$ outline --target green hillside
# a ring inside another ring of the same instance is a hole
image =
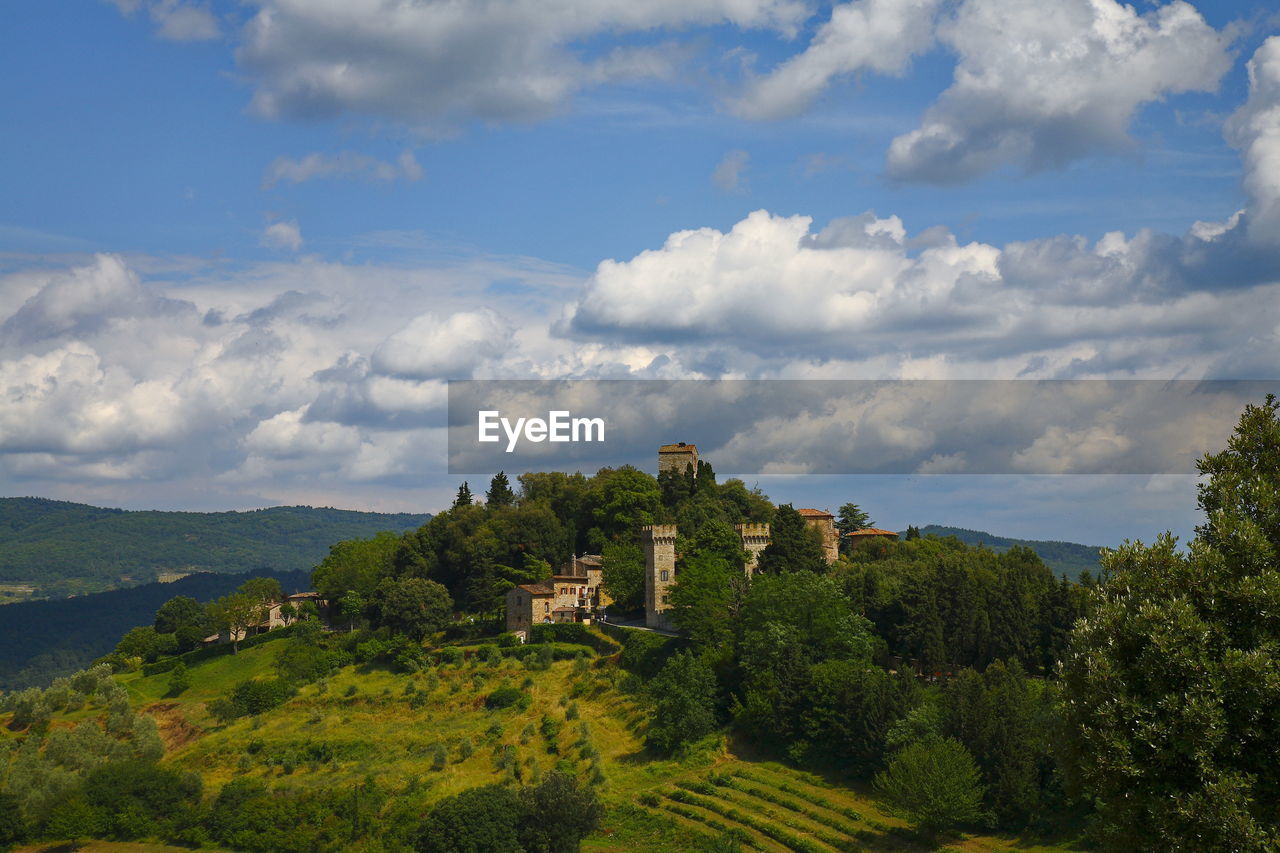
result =
[[[1007,551],[1016,546],[1027,547],[1036,552],[1047,566],[1056,574],[1063,575],[1074,581],[1079,579],[1081,572],[1087,570],[1097,576],[1100,570],[1100,556],[1101,546],[1092,546],[1069,542],[1019,539],[999,536],[982,531],[931,524],[919,529],[922,536],[932,535],[942,537],[953,536],[968,545],[982,545],[999,553]]]
[[[308,570],[324,557],[332,543],[346,539],[367,537],[384,530],[400,532],[418,527],[431,517],[424,514],[384,514],[309,507],[276,507],[254,511],[213,513],[119,510],[38,498],[0,498],[0,603],[18,596],[53,597],[99,591],[153,581],[162,573]]]
[[[661,759],[646,751],[643,740],[651,708],[635,677],[620,665],[612,641],[593,631],[589,637],[594,647],[554,643],[558,661],[540,665],[535,646],[500,650],[496,646],[470,645],[456,664],[430,658],[418,672],[400,672],[376,662],[348,664],[301,688],[283,705],[225,723],[210,710],[249,678],[265,684],[277,676],[299,644],[285,636],[190,667],[190,688],[173,697],[170,672],[116,675],[133,708],[156,721],[167,751],[159,766],[199,774],[207,803],[233,781],[249,790],[261,782],[274,802],[328,797],[366,818],[340,824],[342,842],[326,843],[318,826],[316,849],[403,849],[402,827],[419,819],[440,799],[493,782],[532,786],[556,768],[590,781],[604,808],[599,826],[581,845],[587,851],[679,850],[688,851],[761,850],[833,853],[848,850],[922,851],[933,848],[908,831],[862,784],[819,776],[759,758],[719,733],[708,737],[678,759]],[[967,850],[1063,850],[1068,847],[1029,847],[1013,836],[960,835],[949,842]],[[49,724],[52,733],[103,715],[92,703],[86,708],[55,713]],[[23,736],[9,727],[12,715],[0,714],[0,760]],[[499,688],[510,688],[529,698],[505,708],[486,708]],[[347,640],[332,634],[322,644],[336,650]]]

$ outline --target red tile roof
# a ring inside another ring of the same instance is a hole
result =
[[[831,513],[821,510],[809,508],[803,508],[796,510],[800,515],[806,517],[820,517],[835,518]]]
[[[550,587],[543,584],[528,584],[524,585],[518,585],[516,588],[527,592],[535,596],[551,596],[555,594],[554,590]]]
[[[865,528],[845,534],[848,536],[888,536],[897,538],[898,534],[893,531],[876,528]]]

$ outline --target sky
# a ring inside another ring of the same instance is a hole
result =
[[[1279,4],[1012,0],[480,0],[464,3],[417,0],[13,0],[0,36],[0,493],[136,508],[214,510],[298,503],[402,512],[445,508],[462,478],[447,474],[444,404],[448,379],[1273,379],[1280,350],[1280,17]],[[1018,536],[1111,544],[1172,530],[1185,538],[1197,522],[1194,475],[927,474],[744,477],[777,500],[833,509],[852,499],[884,526],[941,523]]]

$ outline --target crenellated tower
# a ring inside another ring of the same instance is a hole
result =
[[[670,630],[671,626],[667,614],[670,607],[670,588],[675,584],[676,560],[675,542],[677,534],[676,524],[664,525],[652,525],[641,528],[641,537],[645,555],[645,610],[647,627]]]
[[[745,523],[735,525],[735,529],[742,541],[742,547],[748,556],[744,566],[744,571],[748,577],[752,576],[761,554],[771,541],[770,525],[766,523]]]

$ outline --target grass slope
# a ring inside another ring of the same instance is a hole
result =
[[[367,537],[384,530],[399,532],[421,526],[430,516],[422,514],[383,514],[308,507],[277,507],[247,512],[198,513],[194,512],[127,511],[37,498],[0,498],[0,582],[12,585],[33,585],[45,596],[99,591],[153,580],[167,570],[235,573],[262,569],[286,571],[308,569],[328,553],[329,544],[343,539]]]
[[[282,707],[223,726],[208,714],[207,705],[247,678],[270,677],[284,643],[273,641],[192,667],[192,687],[177,698],[167,697],[168,675],[120,675],[134,705],[154,715],[168,746],[167,763],[201,773],[210,797],[230,779],[248,775],[282,786],[343,789],[371,777],[390,790],[436,799],[473,787],[514,778],[516,771],[498,766],[496,755],[513,754],[520,781],[528,783],[563,760],[584,774],[597,761],[605,776],[600,792],[606,808],[602,826],[582,847],[594,853],[632,853],[636,850],[723,851],[726,836],[737,839],[747,851],[922,851],[926,848],[861,785],[802,772],[739,750],[722,737],[710,738],[679,761],[649,755],[642,745],[647,716],[640,698],[623,690],[628,680],[612,659],[598,658],[584,647],[585,660],[556,662],[546,671],[530,671],[510,657],[493,664],[470,660],[406,676],[368,665],[347,667],[323,682],[309,685]],[[1034,847],[1012,836],[964,835],[947,842],[961,850],[1065,850],[1069,847]],[[533,701],[527,709],[486,710],[484,699],[499,686],[527,684]],[[544,717],[560,722],[560,730],[548,739],[541,728]],[[85,714],[59,716],[53,725],[71,725]],[[448,759],[441,768],[434,761],[437,745],[443,745]],[[18,736],[3,727],[6,718],[0,715],[0,739]],[[408,686],[427,695],[414,705]]]
[[[938,525],[928,525],[919,529],[923,536],[933,535],[941,537],[953,536],[968,545],[982,545],[1001,554],[1016,546],[1023,546],[1035,551],[1049,568],[1059,575],[1065,574],[1071,581],[1078,581],[1082,571],[1087,570],[1098,576],[1100,569],[1100,547],[1068,542],[1041,540],[1028,540],[997,536],[986,532]]]

